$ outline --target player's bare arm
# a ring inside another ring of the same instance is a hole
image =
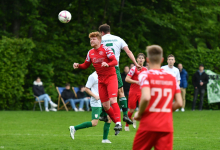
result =
[[[96,100],[100,100],[100,97],[96,95],[87,87],[85,87],[85,92],[96,99]]]
[[[133,62],[139,71],[140,68],[141,70],[141,66],[137,64],[139,63],[136,62],[136,60],[133,54],[128,47],[129,46],[125,46],[124,48],[123,46],[123,50],[127,53],[128,56]]]
[[[172,106],[172,111],[174,111],[179,108],[182,107],[182,100],[181,93],[176,93],[175,95],[175,99],[174,97],[175,101]]]
[[[141,90],[142,93],[140,102],[139,109],[135,114],[134,119],[139,121],[141,118],[145,110],[148,105],[151,98],[150,88],[148,87],[143,87]]]
[[[126,82],[133,84],[134,83],[135,84],[139,84],[139,81],[131,79],[132,77],[127,75],[125,79]]]
[[[180,85],[180,80],[178,80],[178,85]]]
[[[79,65],[79,63],[74,63],[73,66],[74,69],[78,69]]]

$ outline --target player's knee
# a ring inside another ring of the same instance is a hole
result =
[[[98,122],[97,118],[96,120],[92,120],[92,125],[93,127],[97,126]]]
[[[110,107],[110,105],[106,104],[102,104],[104,109],[104,110],[108,110]]]
[[[117,103],[117,97],[113,97],[109,99],[111,104],[116,103]]]

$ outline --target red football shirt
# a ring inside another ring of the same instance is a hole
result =
[[[90,50],[89,51],[87,55],[86,59],[84,63],[79,65],[79,69],[85,69],[89,67],[92,62],[93,64],[93,65],[98,75],[99,80],[105,80],[107,76],[116,75],[116,71],[114,66],[117,65],[117,61],[113,52],[112,49],[109,48],[105,46],[101,45],[98,49],[94,49],[94,48]],[[104,62],[108,63],[109,67],[101,67],[102,62]]]
[[[164,132],[173,132],[172,108],[172,104],[173,102],[174,96],[176,93],[180,93],[180,88],[178,84],[174,75],[162,69],[153,69],[151,70],[142,72],[139,76],[139,79],[141,88],[145,87],[149,87],[151,91],[151,99],[141,119],[140,123],[139,130],[155,131]]]
[[[131,68],[128,74],[129,77],[130,75],[131,79],[138,81],[138,76],[141,72],[146,71],[147,71],[147,68],[146,67],[142,67],[142,69],[141,70],[137,70],[136,66],[135,66]],[[135,92],[141,92],[140,87],[138,84],[132,83],[130,86],[130,91]]]

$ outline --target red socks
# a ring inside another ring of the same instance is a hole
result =
[[[115,122],[121,122],[121,116],[120,109],[118,103],[115,103],[111,104],[111,105],[114,111],[115,115]]]
[[[114,110],[113,110],[111,106],[110,109],[104,112],[106,112],[107,113],[114,123],[116,123],[115,118]]]
[[[133,112],[132,114],[129,110],[128,112],[128,116],[131,120],[131,118],[133,114]],[[129,126],[126,122],[126,126],[128,127]]]

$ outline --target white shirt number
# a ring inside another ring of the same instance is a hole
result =
[[[149,110],[151,112],[171,112],[171,109],[169,108],[167,108],[167,106],[171,100],[172,96],[172,89],[168,88],[166,88],[163,90],[160,88],[152,88],[151,91],[151,95],[154,96],[155,96],[156,91],[158,93],[158,97],[157,95],[156,99],[152,105]],[[162,97],[162,96],[167,97],[166,102],[165,102],[163,107],[161,108],[163,109],[157,108],[156,107],[157,105],[160,101]]]

